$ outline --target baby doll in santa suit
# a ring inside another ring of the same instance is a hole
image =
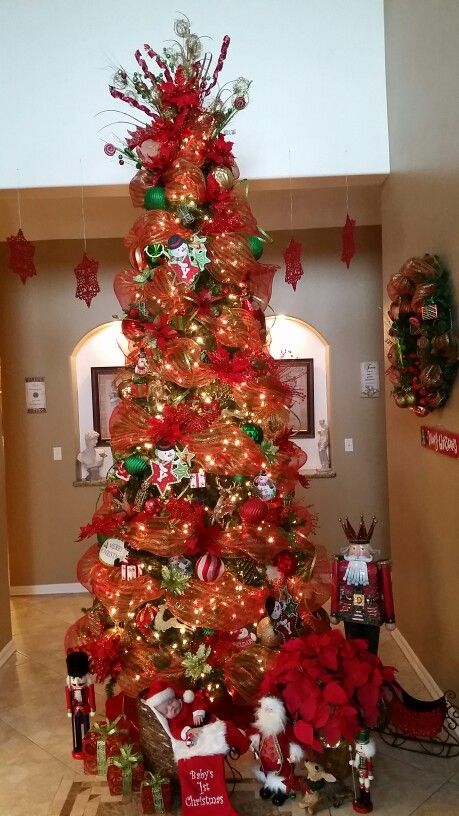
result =
[[[302,761],[304,753],[300,745],[293,741],[293,728],[288,722],[285,708],[282,700],[273,696],[265,696],[260,699],[255,714],[255,719],[250,734],[252,749],[256,757],[260,762],[260,768],[253,771],[254,775],[263,785],[260,791],[261,798],[266,800],[270,798],[273,804],[280,807],[296,791],[302,790],[302,780],[295,775],[295,763]]]
[[[213,816],[217,813],[221,816],[239,816],[228,799],[225,777],[224,757],[233,748],[243,754],[248,748],[250,743],[246,735],[229,722],[222,721],[209,714],[205,698],[200,694],[188,690],[182,693],[179,699],[177,691],[165,683],[156,683],[146,691],[146,704],[150,707],[165,730],[169,733],[180,780],[182,805],[181,810],[182,816]]]
[[[179,698],[177,690],[159,680],[147,690],[145,696],[148,706],[154,709],[167,719],[170,732],[173,738],[178,741],[184,741],[190,747],[199,744],[206,737],[202,730],[212,723],[219,722],[215,716],[209,713],[208,704],[203,694],[186,689]],[[234,750],[239,756],[248,750],[250,743],[246,735],[230,721],[224,721],[225,733],[228,750]]]

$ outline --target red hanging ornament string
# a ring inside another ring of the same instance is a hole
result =
[[[84,204],[84,191],[82,184],[81,191],[81,204],[84,250],[82,261],[74,268],[74,271],[77,282],[75,298],[83,300],[89,308],[94,297],[100,292],[100,288],[97,277],[99,262],[94,259],[89,258],[86,253],[87,246],[86,235],[86,226]]]
[[[17,194],[19,229],[17,234],[11,236],[6,239],[10,254],[8,262],[8,268],[20,277],[24,285],[28,277],[36,276],[37,273],[33,259],[34,258],[35,246],[25,238],[22,229],[22,220],[21,213],[20,192],[18,187]]]
[[[355,253],[355,232],[356,220],[351,218],[349,214],[349,200],[348,179],[346,175],[346,208],[347,212],[345,224],[342,229],[342,246],[341,259],[346,265],[348,269]]]
[[[285,263],[285,282],[291,285],[295,292],[297,285],[304,273],[301,261],[302,245],[299,241],[295,240],[292,235],[290,242],[283,255]],[[293,201],[291,173],[290,171],[289,187],[290,207],[290,224],[291,230],[293,233]],[[290,168],[291,155],[289,150],[289,170]]]

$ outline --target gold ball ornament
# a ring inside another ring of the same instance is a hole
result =
[[[282,636],[276,633],[273,628],[271,620],[268,615],[259,621],[257,625],[257,637],[261,643],[263,645],[270,648],[275,648],[281,645],[282,641]]]
[[[403,393],[395,393],[394,396],[394,400],[397,406],[401,408],[406,407],[407,407],[407,403],[405,394]]]
[[[235,180],[233,174],[229,168],[223,166],[219,166],[211,169],[211,174],[215,180],[219,185],[221,189],[226,190],[230,190],[234,185]]]

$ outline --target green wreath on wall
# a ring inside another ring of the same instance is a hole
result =
[[[453,299],[448,271],[438,257],[426,254],[423,258],[414,257],[405,262],[399,271],[392,276],[387,286],[387,290],[391,303],[388,313],[391,323],[389,334],[391,345],[387,356],[391,365],[386,372],[393,386],[393,397],[398,407],[408,407],[421,417],[446,404],[451,392],[457,372],[458,362],[457,342],[453,328]]]

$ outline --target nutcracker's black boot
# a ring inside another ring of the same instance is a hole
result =
[[[280,807],[286,802],[289,797],[288,794],[285,794],[280,791],[278,791],[272,798],[272,804],[276,806]]]
[[[267,788],[266,787],[262,787],[259,792],[260,797],[264,800],[270,799],[273,794],[273,792]]]

